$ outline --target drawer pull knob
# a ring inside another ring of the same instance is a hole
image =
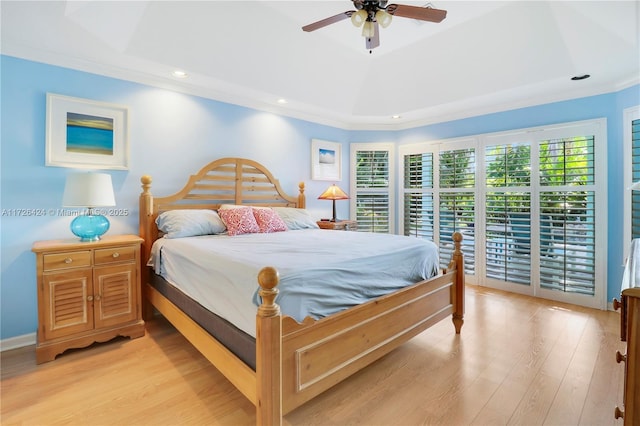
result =
[[[121,255],[117,252],[114,252],[112,255],[113,258],[117,258]]]
[[[615,419],[624,418],[624,411],[623,411],[618,407],[616,405],[615,412]]]
[[[616,309],[616,311],[621,307],[621,303],[616,299],[614,297],[613,302],[613,307],[615,311]]]
[[[93,296],[88,296],[87,299],[87,301],[91,302],[92,300],[93,302]]]
[[[71,264],[73,260],[72,258],[68,257],[66,259],[65,257],[64,263],[67,264]]]
[[[626,356],[626,355],[621,354],[620,351],[616,351],[616,362],[618,363],[622,362],[626,362],[627,357]]]
[[[95,296],[95,300],[98,301],[102,300],[101,299],[101,294],[100,296],[99,294]]]

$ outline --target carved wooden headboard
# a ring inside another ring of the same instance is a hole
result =
[[[151,192],[152,177],[147,175],[141,177],[142,190],[139,209],[140,213],[139,230],[140,236],[144,239],[143,248],[143,263],[149,258],[152,243],[158,238],[158,231],[155,221],[159,213],[169,210],[180,209],[218,209],[221,204],[231,204],[275,207],[273,206],[305,208],[304,182],[299,183],[299,194],[295,196],[288,196],[282,189],[277,179],[262,165],[252,160],[240,158],[223,158],[211,162],[195,174],[190,176],[185,186],[175,194],[163,197],[154,197]]]

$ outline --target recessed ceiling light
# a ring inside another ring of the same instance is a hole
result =
[[[399,119],[402,117],[399,115],[394,115],[390,118],[395,119]]]
[[[286,104],[288,103],[286,99],[282,98],[281,98],[277,100],[277,103],[282,104]]]
[[[586,79],[590,77],[590,75],[588,74],[582,74],[584,75],[575,76],[570,79],[573,81],[577,81]]]
[[[179,70],[174,70],[172,73],[173,76],[177,78],[185,78],[187,77],[187,73],[185,71]]]

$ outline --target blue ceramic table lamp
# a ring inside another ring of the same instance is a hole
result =
[[[101,207],[115,206],[115,200],[112,183],[111,175],[103,173],[74,173],[67,176],[63,198],[63,207],[79,207],[88,209],[86,214],[80,214],[74,218],[71,224],[71,231],[84,242],[94,241],[98,241],[102,235],[108,231],[110,225],[108,219],[104,216],[100,214],[95,214],[94,208]]]

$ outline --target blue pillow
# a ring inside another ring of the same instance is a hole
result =
[[[286,224],[289,230],[308,229],[315,229],[319,228],[316,221],[306,209],[302,209],[289,207],[273,207],[273,208]]]
[[[159,231],[165,232],[165,238],[177,238],[204,235],[211,235],[225,233],[226,227],[216,211],[204,209],[184,209],[182,210],[172,210],[161,213],[156,220]]]

